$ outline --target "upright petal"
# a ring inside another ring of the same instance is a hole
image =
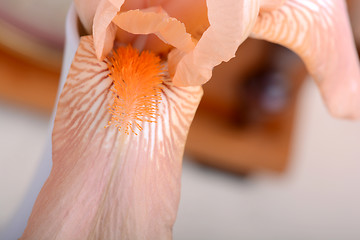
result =
[[[287,0],[260,0],[260,7],[261,11],[266,11],[275,10],[282,6],[285,2]]]
[[[123,4],[125,0],[101,0],[97,7],[94,17],[93,26],[93,32],[95,49],[97,58],[101,60],[105,58],[110,52],[113,47],[114,42],[116,34],[116,28],[112,22],[112,20],[120,9]]]
[[[53,168],[49,177],[39,195],[25,231],[21,239],[108,239],[171,239],[172,227],[176,217],[179,199],[182,157],[187,133],[202,94],[201,87],[175,88],[169,82],[165,82],[162,92],[162,99],[159,105],[156,122],[143,122],[139,135],[122,133],[112,126],[105,128],[111,117],[108,109],[112,102],[113,97],[110,90],[112,83],[106,61],[98,61],[94,53],[93,41],[91,37],[82,37],[59,102],[53,133]]]
[[[113,21],[117,26],[126,31],[135,34],[149,34],[153,33],[155,34],[166,43],[171,45],[183,51],[188,52],[194,49],[195,45],[191,39],[191,35],[186,32],[185,25],[176,19],[168,16],[161,8],[148,8],[150,9],[137,10],[132,10],[125,12],[119,13],[114,17]]]
[[[203,84],[211,78],[212,74],[212,69],[224,61],[228,61],[235,56],[235,52],[239,46],[250,34],[259,11],[259,0],[207,0],[208,15],[210,26],[203,34],[194,50],[184,56],[178,64],[173,80],[176,86],[191,86]]]
[[[310,73],[314,78],[331,113],[336,116],[351,118],[360,118],[360,71],[358,58],[355,49],[354,41],[350,27],[347,12],[345,0],[288,0],[280,9],[270,12],[261,12],[253,31],[255,37],[260,38],[286,46],[296,52],[304,61]]]
[[[92,32],[93,19],[97,8],[99,4],[99,0],[74,0],[76,11],[81,22],[88,34],[91,34]]]

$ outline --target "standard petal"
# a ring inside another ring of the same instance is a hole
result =
[[[171,45],[183,51],[188,52],[192,50],[195,46],[191,38],[191,35],[186,32],[185,25],[176,19],[170,17],[160,8],[150,8],[152,9],[136,10],[132,10],[125,12],[119,13],[114,17],[113,21],[117,26],[126,31],[135,34],[149,34],[154,33],[162,40],[166,43]]]
[[[95,13],[99,3],[99,0],[74,0],[76,11],[79,17],[81,22],[88,34],[91,34],[92,30],[93,20]]]
[[[212,69],[224,61],[228,61],[235,56],[235,52],[239,46],[250,34],[259,11],[259,0],[207,0],[208,15],[210,26],[204,33],[193,51],[184,56],[178,65],[173,81],[176,86],[191,86],[204,84],[212,77]]]
[[[254,36],[260,38],[286,46],[296,52],[304,61],[310,73],[314,78],[331,113],[336,116],[351,118],[360,118],[360,76],[359,63],[348,19],[345,0],[288,0],[279,10],[270,12],[262,12],[259,17],[254,29]]]
[[[123,0],[108,0],[116,9],[120,9],[124,2]]]
[[[198,40],[206,29],[209,27],[207,12],[206,0],[183,0],[179,1],[169,0],[155,0],[147,2],[150,3],[149,7],[159,6],[160,5],[168,14],[170,16],[177,19],[181,22],[185,24],[187,32],[191,34],[192,37]]]
[[[275,10],[282,6],[285,2],[287,0],[260,0],[260,10],[263,11],[268,11]]]
[[[94,53],[92,37],[82,37],[59,102],[53,133],[53,168],[49,177],[39,195],[25,231],[21,239],[108,239],[170,239],[173,225],[176,216],[179,199],[182,157],[187,133],[202,94],[201,87],[181,88],[174,87],[165,82],[158,111],[157,123],[142,122],[143,130],[138,134],[123,134],[114,127],[105,128],[111,116],[108,110],[113,98],[110,89],[113,81],[108,77],[109,72],[105,61],[98,61]]]
[[[112,22],[112,20],[120,9],[123,4],[125,0],[102,0],[99,4],[96,10],[93,23],[93,31],[95,50],[97,58],[100,60],[104,59],[110,52],[113,47],[114,42],[116,34],[116,28]]]

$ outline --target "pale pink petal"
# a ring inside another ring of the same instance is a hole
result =
[[[139,9],[147,8],[148,2],[150,1],[142,0],[128,0],[124,2],[124,3],[121,7],[121,11],[126,11],[130,10]],[[118,0],[110,0],[113,1],[120,1]],[[155,0],[151,0],[152,3]],[[115,5],[116,7],[116,4]]]
[[[112,0],[111,2],[108,0],[102,0],[99,4],[96,10],[93,23],[93,32],[95,48],[97,58],[101,60],[105,58],[110,52],[112,50],[116,33],[116,27],[112,24],[112,20],[120,9],[125,0]]]
[[[360,74],[358,58],[355,49],[354,42],[350,27],[346,7],[345,0],[288,0],[279,10],[270,12],[263,12],[261,13],[254,29],[255,37],[281,44],[295,51],[304,61],[309,71],[315,80],[330,111],[335,116],[351,118],[360,118]]]
[[[285,2],[287,0],[260,0],[260,7],[261,11],[268,11],[275,10],[282,6]]]
[[[182,58],[186,55],[186,52],[182,51],[178,49],[173,49],[169,52],[168,57],[168,69],[170,77],[173,78],[174,75],[177,69],[177,67]]]
[[[160,2],[162,8],[168,13],[168,15],[179,20],[180,21],[185,24],[187,32],[191,34],[193,38],[198,40],[201,36],[204,31],[209,27],[209,23],[208,19],[207,12],[206,0],[183,0],[179,1],[169,0],[155,0],[153,1],[147,1],[153,6],[158,6]]]
[[[79,17],[81,22],[88,34],[92,34],[92,30],[93,20],[95,13],[100,1],[98,0],[74,0],[76,11]]]
[[[240,44],[248,37],[252,29],[259,11],[259,0],[207,0],[208,15],[210,26],[204,33],[193,51],[184,56],[177,66],[177,70],[173,79],[174,84],[178,86],[191,86],[203,84],[211,78],[212,74],[212,69],[224,61],[228,61],[235,56],[235,53]]]
[[[187,133],[202,94],[201,87],[177,88],[165,82],[156,123],[142,123],[142,130],[139,135],[121,133],[114,127],[103,128],[111,118],[108,109],[112,102],[112,95],[109,89],[112,83],[105,61],[98,61],[95,55],[91,37],[82,37],[81,41],[60,99],[56,116],[53,134],[53,168],[49,177],[39,195],[25,231],[21,239],[55,239],[59,240],[80,239],[171,239],[172,227],[175,221],[179,199],[182,157]]]
[[[132,10],[125,12],[120,13],[114,17],[113,22],[119,27],[124,30],[134,34],[149,34],[153,33],[155,34],[166,43],[171,45],[183,51],[188,52],[192,50],[195,46],[191,38],[191,35],[186,32],[185,25],[174,18],[169,17],[161,8],[150,8],[152,9],[136,10]]]
[[[120,9],[124,2],[123,0],[108,0],[116,9]],[[135,2],[137,1],[131,0],[131,2]],[[138,0],[137,2],[139,2]]]

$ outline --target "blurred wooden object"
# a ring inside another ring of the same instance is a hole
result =
[[[350,19],[352,24],[352,28],[357,46],[359,49],[360,45],[360,1],[358,0],[347,0],[348,6],[348,10],[350,15]]]
[[[306,75],[305,67],[297,56],[288,50],[279,46],[262,41],[249,39],[239,48],[236,58],[227,63],[220,65],[214,70],[213,77],[204,87],[205,93],[190,130],[186,147],[186,151],[198,162],[236,173],[245,173],[260,169],[281,172],[286,168],[290,149],[297,93]]]
[[[44,68],[54,68],[58,69],[61,65],[62,51],[62,47],[63,43],[59,46],[55,46],[51,43],[47,42],[46,40],[33,35],[25,30],[21,29],[10,23],[0,18],[0,47],[4,50],[9,54],[22,58],[22,60],[27,60],[42,66]]]
[[[41,0],[0,0],[0,45],[4,46],[19,55],[25,56],[32,61],[40,62],[43,66],[59,68],[61,64],[62,49],[64,42],[65,30],[64,32],[66,14],[72,0],[53,1]]]
[[[71,2],[71,0],[56,1],[36,0],[30,0],[26,1],[18,0],[1,0],[0,6],[0,99],[27,107],[47,112],[51,112],[53,108],[56,95],[61,66],[64,37],[65,16]]]
[[[3,49],[0,49],[0,71],[1,75],[0,80],[0,99],[13,103],[39,110],[50,114],[54,106],[60,73],[60,68],[56,69],[46,68],[25,58],[16,55]]]

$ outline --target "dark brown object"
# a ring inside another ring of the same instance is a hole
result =
[[[214,70],[213,77],[204,87],[205,94],[197,112],[188,137],[186,150],[189,155],[193,156],[196,161],[236,173],[242,173],[260,169],[270,170],[280,172],[286,168],[290,148],[297,94],[306,75],[306,70],[300,59],[293,53],[282,47],[262,41],[249,39],[239,48],[236,58],[219,66]]]

